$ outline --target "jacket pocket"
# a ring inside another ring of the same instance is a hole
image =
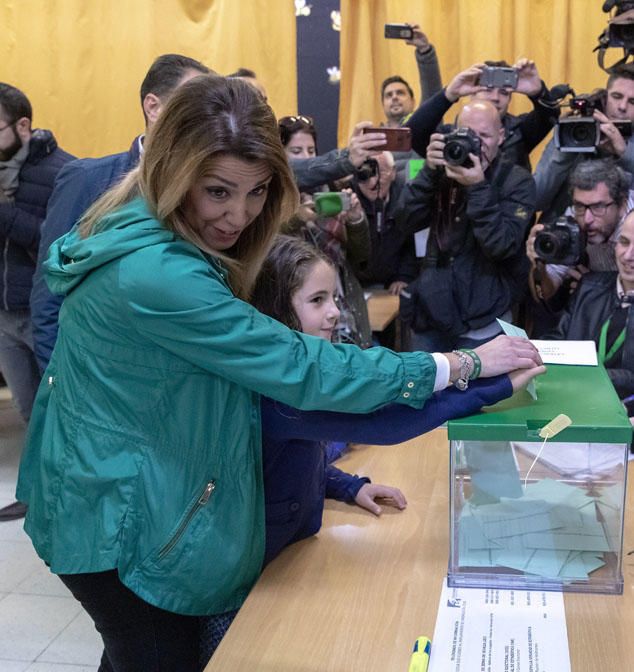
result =
[[[207,505],[216,487],[215,480],[211,480],[205,484],[203,490],[196,498],[184,515],[174,531],[170,536],[168,540],[159,550],[157,556],[157,561],[163,560],[177,544],[198,512]]]

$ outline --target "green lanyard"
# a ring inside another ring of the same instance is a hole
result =
[[[603,364],[611,359],[622,346],[626,338],[626,330],[624,327],[623,329],[615,340],[610,349],[606,355],[606,348],[607,334],[610,323],[610,318],[608,318],[601,328],[598,349],[599,360],[601,364]]]

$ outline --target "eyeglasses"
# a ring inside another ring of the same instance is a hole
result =
[[[312,127],[314,123],[312,118],[301,115],[296,116],[287,116],[280,119],[278,123],[281,125],[291,125],[300,122],[308,125]]]
[[[578,216],[585,216],[586,210],[590,210],[594,216],[602,216],[606,214],[608,207],[614,204],[616,202],[612,201],[605,203],[585,204],[577,202],[573,202],[572,207],[574,214]]]
[[[4,131],[6,129],[14,126],[15,124],[15,122],[13,122],[0,127],[0,132]]]

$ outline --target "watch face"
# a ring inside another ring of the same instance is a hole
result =
[[[468,387],[468,379],[460,378],[459,378],[455,381],[454,385],[461,391],[465,391]]]

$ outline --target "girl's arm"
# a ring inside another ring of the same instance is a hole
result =
[[[312,440],[335,440],[382,445],[396,444],[427,432],[450,419],[470,415],[478,411],[482,406],[494,404],[512,395],[512,386],[507,375],[473,381],[465,392],[452,388],[434,393],[421,410],[399,405],[390,405],[365,415],[334,412],[312,411],[301,411],[267,398],[262,398],[262,416],[263,432],[278,440],[298,438]]]

